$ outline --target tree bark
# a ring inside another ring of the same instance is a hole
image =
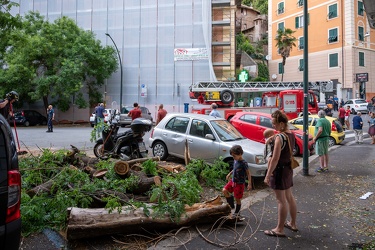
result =
[[[186,206],[186,213],[182,215],[178,222],[171,221],[170,217],[153,217],[153,212],[150,205],[149,209],[151,214],[147,217],[144,213],[142,208],[134,209],[128,206],[122,208],[121,214],[114,210],[111,214],[105,209],[92,209],[70,208],[67,230],[67,238],[70,240],[116,234],[122,234],[150,232],[162,230],[188,226],[199,223],[210,223],[214,222],[222,217],[227,216],[231,213],[230,207],[222,202],[220,196],[213,200],[208,202],[194,204],[192,207]]]

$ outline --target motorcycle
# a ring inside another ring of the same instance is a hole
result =
[[[148,119],[140,118],[135,119],[131,122],[130,127],[131,129],[122,133],[118,133],[119,128],[118,121],[119,117],[114,114],[108,122],[110,127],[106,130],[102,131],[102,138],[97,140],[93,150],[96,157],[103,159],[112,158],[118,158],[122,160],[128,160],[140,158],[144,158],[148,156],[148,151],[143,140],[145,133],[151,130],[152,126],[152,122]]]

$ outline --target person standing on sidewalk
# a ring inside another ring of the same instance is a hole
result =
[[[370,117],[368,123],[369,123],[369,127],[368,134],[371,136],[372,140],[371,144],[375,144],[375,113],[373,112],[371,112]]]
[[[345,111],[345,120],[346,130],[350,130],[350,123],[349,119],[351,111],[350,110],[350,106],[347,106],[347,109]]]
[[[160,104],[159,107],[157,114],[157,118],[155,126],[156,124],[157,126],[159,122],[166,116],[167,112],[163,107],[163,104]]]
[[[48,123],[47,121],[48,130],[45,132],[53,132],[53,123],[54,117],[55,113],[54,115],[54,110],[52,105],[49,105],[47,111],[47,119]]]
[[[245,185],[246,177],[247,175],[248,183],[247,190],[251,190],[252,186],[251,175],[247,162],[242,158],[243,152],[243,148],[239,145],[235,145],[230,149],[230,153],[234,159],[234,164],[233,169],[226,177],[228,183],[224,187],[222,191],[228,203],[232,209],[235,208],[234,216],[238,217],[240,212],[241,206],[241,200],[243,196]],[[234,205],[234,198],[236,201],[236,208]],[[234,196],[231,195],[232,192]]]
[[[278,219],[277,226],[274,228],[269,230],[265,230],[264,233],[269,236],[280,237],[285,237],[284,227],[289,229],[295,232],[298,231],[296,224],[297,208],[295,199],[292,193],[293,179],[293,170],[291,167],[291,156],[293,152],[291,152],[290,148],[294,148],[295,142],[294,134],[288,129],[288,119],[286,115],[279,110],[272,113],[272,123],[275,129],[280,132],[274,138],[274,150],[268,166],[268,170],[264,180],[263,181],[273,189],[278,203]],[[288,215],[288,211],[291,218],[290,222],[286,221]]]
[[[320,160],[320,167],[316,169],[316,172],[324,172],[328,171],[328,162],[329,158],[328,155],[329,139],[331,132],[331,124],[325,117],[325,112],[321,110],[318,113],[319,118],[315,126],[315,130],[313,139],[313,143],[316,143],[316,152],[319,156]]]
[[[141,109],[139,107],[138,103],[135,102],[133,105],[134,108],[128,113],[128,116],[132,118],[132,121],[137,118],[141,117],[142,115]]]
[[[212,110],[209,115],[211,116],[218,117],[220,118],[221,116],[219,112],[217,111],[217,107],[218,107],[216,103],[212,103],[211,106]]]
[[[338,117],[341,124],[345,131],[345,110],[343,106],[343,105],[340,104],[340,107],[338,111],[339,112]]]
[[[357,114],[353,119],[353,128],[355,136],[355,142],[358,144],[362,144],[363,142],[363,131],[362,129],[363,125],[363,121],[361,117],[361,112],[357,112]]]

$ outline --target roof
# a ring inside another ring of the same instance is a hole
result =
[[[207,115],[191,113],[169,113],[165,116],[167,117],[174,116],[179,115],[177,116],[187,117],[195,119],[202,119],[210,121],[215,120],[226,120],[223,118],[221,118]]]

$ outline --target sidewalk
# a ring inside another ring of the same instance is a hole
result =
[[[179,249],[218,249],[222,248],[239,249],[364,249],[360,247],[355,247],[367,242],[374,241],[372,247],[366,249],[375,249],[375,214],[374,210],[375,204],[375,193],[364,200],[358,198],[368,192],[375,192],[375,166],[374,155],[375,147],[370,146],[367,138],[364,144],[360,145],[349,143],[344,146],[335,146],[330,149],[330,171],[326,173],[315,173],[314,171],[318,165],[318,158],[314,156],[310,157],[309,171],[311,176],[303,176],[301,166],[295,170],[294,185],[293,192],[297,201],[297,224],[300,232],[295,232],[285,229],[286,238],[266,236],[263,231],[274,228],[277,222],[277,203],[273,193],[252,205],[246,207],[240,214],[247,219],[235,227],[231,224],[229,231],[222,226],[220,230],[212,229],[209,236],[209,230],[203,233],[208,238],[196,237]]]

